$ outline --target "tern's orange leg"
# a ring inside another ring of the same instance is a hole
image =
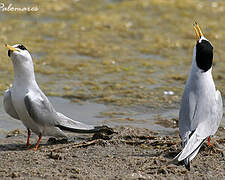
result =
[[[208,146],[211,146],[210,141],[210,135],[208,138]]]
[[[42,133],[41,135],[40,133],[39,138],[34,148],[35,152],[38,148],[42,137]]]
[[[27,131],[28,129],[28,134],[27,141],[26,145],[27,147],[31,145],[30,142],[31,131],[28,127]]]

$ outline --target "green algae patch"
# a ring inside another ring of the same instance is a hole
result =
[[[12,44],[21,43],[26,46],[32,54],[38,83],[47,95],[68,97],[75,102],[90,100],[95,102],[125,106],[135,105],[168,106],[178,103],[190,70],[193,47],[195,43],[195,36],[192,24],[196,19],[201,27],[204,34],[214,45],[214,58],[215,66],[213,72],[216,85],[225,96],[225,81],[224,74],[225,60],[224,56],[225,48],[224,40],[225,34],[225,18],[224,14],[225,2],[221,1],[216,2],[187,0],[181,1],[154,0],[134,1],[125,0],[119,1],[114,0],[56,1],[40,1],[34,0],[27,2],[13,2],[13,6],[38,6],[39,10],[35,12],[1,12],[0,23],[1,21],[0,38],[2,45],[0,49],[0,89],[1,93],[13,83],[13,67],[7,55],[7,50],[4,46],[5,43]],[[7,5],[7,1],[1,1]],[[174,92],[168,95],[168,91]]]

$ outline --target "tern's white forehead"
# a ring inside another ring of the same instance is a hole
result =
[[[197,41],[200,43],[204,40],[209,42],[211,45],[212,47],[212,43],[207,39],[203,36],[201,36],[201,38]]]
[[[17,47],[22,44],[16,44],[12,46],[15,48]]]
[[[201,36],[200,40],[199,38],[199,42],[200,44],[202,40],[210,41],[203,36]]]

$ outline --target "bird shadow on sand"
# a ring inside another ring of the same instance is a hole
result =
[[[9,144],[4,144],[0,145],[0,152],[3,151],[24,151],[29,149],[24,145],[26,144],[15,144],[11,143]]]
[[[223,157],[223,152],[219,147],[218,149],[218,145],[215,143],[209,146],[208,145],[207,143],[203,143],[203,144],[199,151],[198,156],[214,156],[216,154],[221,154]],[[172,160],[182,151],[182,149],[178,149],[176,150],[171,150],[164,153],[163,156],[164,157],[168,159],[169,159],[168,164],[168,165],[170,164],[174,164],[178,166],[182,166],[184,165],[184,161],[179,161],[181,162],[175,161]]]
[[[27,148],[26,144],[16,144],[8,143],[10,144],[6,144],[0,145],[0,152],[3,151],[26,151],[33,150],[35,146],[35,144],[33,144],[28,147]],[[46,143],[48,144],[40,144],[39,148],[42,147],[53,145],[54,144],[50,144]]]
[[[164,157],[171,160],[175,158],[179,153],[181,151],[176,150],[175,151],[171,151],[167,152],[163,155]]]
[[[16,143],[9,143],[1,144],[0,147],[0,152],[3,151],[22,151],[33,150],[33,149],[35,146],[35,144],[33,144],[28,147],[27,147],[25,143],[18,144],[20,143],[16,142],[14,141],[16,140],[12,140]],[[39,148],[44,147],[50,146],[52,145],[65,144],[77,141],[86,140],[85,138],[77,138],[63,139],[49,138],[46,143],[41,143],[39,147]]]
[[[39,145],[39,149],[42,147],[46,147],[55,145],[64,144],[77,143],[86,142],[97,139],[109,139],[111,138],[106,135],[102,135],[101,132],[99,136],[99,133],[96,133],[92,136],[69,136],[68,138],[58,139],[53,137],[47,138],[49,139],[45,138],[42,140],[47,142],[45,144],[44,142]],[[26,145],[24,142],[26,142],[26,136],[22,135],[18,135],[18,136],[11,137],[7,137],[3,140],[3,144],[0,144],[0,152],[3,151],[22,151],[31,150],[35,147],[35,143],[28,147]],[[35,136],[32,136],[32,140],[34,137]],[[10,144],[9,142],[10,140]]]

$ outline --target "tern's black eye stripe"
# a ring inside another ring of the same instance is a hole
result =
[[[23,45],[19,45],[16,47],[22,50],[27,50]]]
[[[9,51],[8,49],[8,55],[10,58],[11,53],[10,49]]]

